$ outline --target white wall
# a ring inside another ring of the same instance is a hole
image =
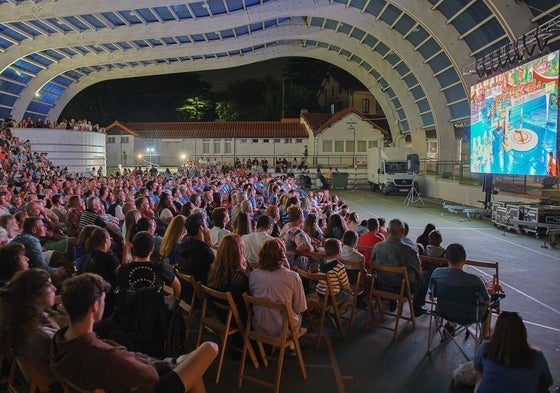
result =
[[[442,201],[451,202],[455,204],[462,204],[477,207],[483,207],[479,201],[484,201],[485,195],[481,185],[476,186],[461,184],[455,180],[443,179],[438,177],[426,175],[418,175],[418,180],[421,193],[437,199],[442,199]],[[510,194],[501,192],[495,196],[496,200],[509,202],[535,203],[534,199],[527,198],[522,195],[516,194]]]
[[[13,136],[17,136],[21,141],[30,140],[33,152],[49,152],[48,157],[56,166],[67,167],[70,173],[89,173],[92,167],[106,169],[106,136],[104,133],[85,131],[71,131],[55,129],[13,128],[11,130]]]

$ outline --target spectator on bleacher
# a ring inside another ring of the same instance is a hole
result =
[[[25,248],[22,244],[13,242],[0,248],[0,259],[3,263],[0,263],[0,287],[6,284],[18,271],[29,270],[29,259],[25,254]]]
[[[0,218],[0,227],[6,229],[8,242],[11,242],[21,231],[18,223],[14,215],[2,215]]]
[[[66,207],[66,215],[64,223],[66,230],[66,234],[71,237],[78,237],[80,233],[80,219],[82,214],[85,209],[85,205],[83,200],[81,199],[79,195],[71,195],[68,200]]]
[[[59,328],[58,324],[50,317],[55,300],[55,288],[48,273],[39,269],[32,269],[18,272],[11,281],[0,290],[0,300],[2,311],[0,315],[0,345],[3,353],[9,353],[13,352],[17,355],[26,357],[39,371],[44,378],[50,392],[55,393],[60,393],[64,390],[58,383],[50,365],[50,347],[52,338]]]
[[[271,238],[270,234],[273,228],[274,224],[274,220],[270,216],[266,215],[262,215],[257,221],[256,231],[252,233],[244,235],[242,237],[245,244],[245,255],[249,263],[256,265],[258,261],[258,252],[260,247],[264,240]]]
[[[33,268],[39,268],[47,271],[53,278],[60,279],[65,278],[67,273],[64,266],[49,266],[50,262],[54,263],[52,256],[52,252],[44,254],[41,247],[40,238],[45,236],[46,232],[46,228],[41,218],[39,217],[29,217],[24,220],[23,232],[15,237],[12,241],[16,243],[22,243],[25,247],[26,255],[29,259],[29,265]],[[48,259],[46,261],[45,254]]]
[[[211,244],[218,248],[222,238],[231,232],[225,228],[229,221],[229,213],[225,207],[218,207],[213,209],[212,216],[213,227],[210,231]]]
[[[340,214],[334,214],[329,217],[326,231],[325,232],[325,238],[334,238],[340,240],[342,239],[343,234],[347,231],[347,227],[345,221]]]

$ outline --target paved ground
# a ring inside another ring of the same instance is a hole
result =
[[[451,214],[443,210],[440,204],[426,200],[426,207],[403,206],[404,196],[393,196],[385,197],[371,191],[359,190],[355,191],[336,191],[363,219],[371,217],[400,218],[409,223],[413,239],[421,233],[426,223],[433,222],[442,233],[445,245],[454,242],[461,242],[466,247],[469,259],[500,262],[501,283],[508,296],[502,303],[502,310],[518,311],[526,322],[531,344],[543,350],[548,361],[556,386],[560,385],[560,296],[554,287],[560,280],[560,249],[541,249],[542,240],[529,236],[508,233],[504,235],[490,221],[475,220],[467,221],[464,216]],[[281,392],[299,393],[308,392],[334,393],[351,392],[357,393],[382,392],[390,393],[405,392],[469,392],[473,389],[451,386],[451,371],[464,360],[462,355],[450,344],[425,358],[428,323],[428,317],[423,316],[418,319],[417,328],[413,332],[409,323],[403,323],[398,342],[391,343],[391,332],[373,328],[365,331],[363,325],[363,313],[358,313],[354,327],[345,341],[341,341],[334,330],[329,330],[330,338],[319,352],[314,351],[312,342],[305,342],[304,354],[309,378],[302,380],[295,360],[290,359],[285,362]],[[214,369],[208,372],[207,385],[208,393],[230,391],[234,388],[239,364],[227,357],[220,384],[213,383]],[[265,392],[270,390],[244,380],[242,392]],[[251,370],[258,376],[268,376],[272,381],[275,363],[267,369]]]

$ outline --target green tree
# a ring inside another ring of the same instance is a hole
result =
[[[189,98],[185,99],[180,107],[176,108],[178,115],[181,120],[192,121],[200,121],[206,118],[207,113],[211,107],[210,100],[204,99],[196,96]]]
[[[216,105],[215,110],[217,117],[216,121],[234,121],[239,120],[239,112],[234,102],[226,100],[217,101]]]

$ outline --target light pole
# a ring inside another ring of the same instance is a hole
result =
[[[148,147],[147,150],[147,152],[149,160],[149,166],[151,169],[152,165],[152,155],[155,151],[156,150],[152,147]]]
[[[198,113],[198,105],[199,99],[197,95],[195,98],[195,121],[198,121],[199,120]]]

